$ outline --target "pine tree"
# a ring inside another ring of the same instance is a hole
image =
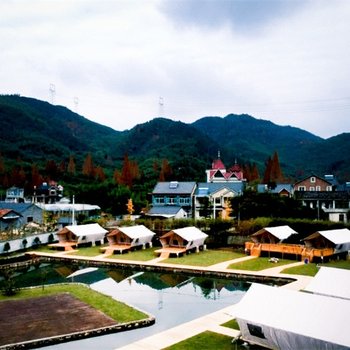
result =
[[[69,161],[67,169],[68,173],[72,175],[75,175],[76,171],[76,167],[75,163],[74,158],[71,154],[69,160]]]
[[[159,177],[159,181],[166,181],[170,180],[172,174],[172,170],[170,165],[167,159],[163,159],[162,162],[161,169]]]
[[[272,181],[278,183],[283,182],[284,178],[282,173],[277,152],[275,152],[272,159],[272,162],[270,176],[270,181]]]
[[[125,154],[123,162],[123,165],[121,173],[120,181],[121,183],[129,188],[131,188],[133,183],[131,167],[129,159],[127,154]]]
[[[271,180],[271,175],[272,161],[271,157],[269,157],[266,163],[266,165],[263,179],[263,183],[265,184],[269,184]]]
[[[82,171],[83,175],[90,177],[94,177],[94,167],[92,158],[91,153],[88,153],[86,157],[84,162]]]

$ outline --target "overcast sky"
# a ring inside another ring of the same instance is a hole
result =
[[[16,93],[65,106],[89,119],[121,131],[160,116],[189,123],[206,116],[225,116],[231,113],[247,113],[258,119],[270,120],[276,124],[296,126],[325,138],[350,131],[350,0],[151,0],[55,0],[51,1],[27,0],[0,0],[0,94]]]

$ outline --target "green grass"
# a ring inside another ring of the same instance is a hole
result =
[[[235,345],[231,343],[232,337],[212,332],[208,331],[204,332],[173,345],[162,350],[189,350],[193,349],[195,350],[199,349],[203,350],[206,349],[210,350],[215,349],[226,350],[230,350],[241,349]]]
[[[20,290],[17,294],[11,297],[6,297],[0,294],[0,300],[8,300],[19,299],[32,298],[67,292],[71,294],[80,300],[101,311],[112,318],[116,321],[121,323],[140,320],[148,317],[147,315],[129,306],[110,297],[95,291],[82,285],[74,284],[62,284],[58,285],[45,286],[44,288],[40,287]]]
[[[149,248],[147,249],[141,249],[122,254],[115,254],[108,256],[108,258],[124,260],[146,261],[152,260],[152,259],[156,258],[154,251],[159,248]]]
[[[245,256],[245,254],[231,251],[211,250],[207,250],[197,253],[193,253],[176,258],[171,258],[162,260],[161,262],[174,264],[178,264],[198,266],[208,266]]]
[[[311,276],[315,276],[318,271],[320,266],[332,267],[346,269],[350,269],[350,260],[334,260],[323,264],[319,264],[311,263],[289,268],[284,269],[281,273],[292,274]]]
[[[92,257],[97,256],[103,254],[100,250],[100,248],[105,246],[107,245],[103,245],[101,246],[82,247],[79,247],[78,249],[68,253],[66,254],[72,255],[83,256]]]
[[[295,260],[291,260],[281,259],[276,263],[269,262],[269,258],[267,257],[258,257],[260,258],[256,258],[232,264],[227,268],[232,269],[245,270],[258,271],[279,266],[296,262]]]
[[[240,330],[238,323],[234,318],[233,320],[231,320],[221,325],[222,326],[230,328],[237,330]]]

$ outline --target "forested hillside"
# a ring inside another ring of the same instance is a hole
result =
[[[343,181],[350,179],[350,134],[342,134],[326,140],[300,129],[290,126],[279,126],[269,121],[256,119],[247,115],[229,115],[225,118],[215,117],[205,117],[191,124],[187,124],[162,118],[157,118],[126,131],[117,131],[89,120],[61,106],[54,106],[49,103],[16,95],[0,96],[1,143],[0,158],[0,189],[2,193],[8,187],[14,185],[21,186],[29,191],[41,181],[55,180],[64,184],[68,195],[73,193],[82,200],[99,204],[114,211],[125,210],[126,197],[133,197],[138,208],[147,205],[147,195],[158,180],[188,180],[205,181],[205,172],[220,149],[222,159],[227,167],[237,162],[246,167],[256,165],[262,179],[269,158],[277,151],[283,175],[292,181],[298,178],[314,173],[320,175],[333,174]]]

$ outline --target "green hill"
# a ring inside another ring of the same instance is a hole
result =
[[[109,174],[122,163],[123,156],[127,153],[130,158],[137,160],[145,175],[153,163],[166,158],[173,168],[174,178],[181,180],[203,180],[205,171],[220,150],[222,158],[227,166],[232,165],[236,159],[240,163],[257,163],[262,174],[267,159],[277,150],[284,175],[294,178],[308,175],[312,172],[322,175],[331,173],[346,181],[350,176],[350,134],[342,134],[326,140],[298,128],[290,126],[279,126],[269,121],[256,119],[248,115],[229,115],[225,118],[215,117],[205,117],[191,124],[187,124],[162,118],[157,118],[128,130],[120,132],[91,121],[61,106],[54,106],[46,102],[16,95],[0,96],[0,107],[1,129],[0,138],[2,159],[7,164],[14,164],[20,159],[24,162],[42,165],[51,159],[57,162],[67,161],[72,154],[81,166],[87,154],[91,153],[95,164],[104,167]]]

